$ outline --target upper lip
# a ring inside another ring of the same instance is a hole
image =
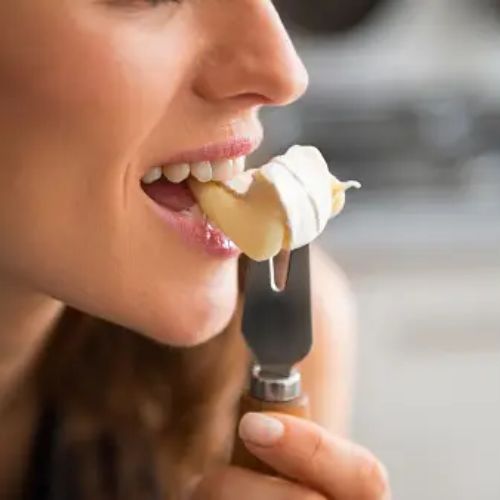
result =
[[[195,149],[178,153],[155,164],[154,166],[161,166],[178,164],[183,163],[192,163],[206,161],[214,161],[239,157],[249,155],[258,148],[262,140],[262,137],[235,137],[226,141],[207,144]]]

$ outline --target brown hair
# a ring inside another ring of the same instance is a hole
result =
[[[59,419],[57,444],[52,458],[56,475],[50,480],[54,498],[74,498],[67,490],[74,488],[78,490],[78,500],[119,500],[180,499],[181,486],[191,477],[228,458],[232,444],[237,399],[244,384],[249,358],[240,333],[242,294],[240,289],[238,306],[228,327],[213,339],[198,347],[182,349],[159,344],[135,332],[67,307],[40,359],[36,372],[37,390],[42,402],[54,408]],[[240,284],[243,270],[240,264]]]

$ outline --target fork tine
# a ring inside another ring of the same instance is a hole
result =
[[[309,246],[291,252],[288,277],[285,289],[280,292],[274,291],[271,285],[270,268],[269,262],[250,262],[246,278],[246,292],[243,319],[243,333],[258,362],[267,365],[286,365],[291,367],[305,357],[309,351],[312,343],[309,253]]]
[[[309,244],[291,252],[290,261],[290,271],[288,275],[286,290],[296,293],[300,291],[301,295],[305,301],[307,296],[308,305],[310,306],[310,251]]]
[[[282,250],[278,255],[271,259],[269,263],[270,267],[270,273],[271,287],[274,291],[278,292],[282,292],[286,287],[290,269],[291,251],[289,250]]]

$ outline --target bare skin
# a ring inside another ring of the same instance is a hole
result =
[[[301,96],[307,85],[307,75],[270,0],[185,0],[179,3],[138,0],[21,0],[0,3],[0,154],[0,242],[0,275],[0,431],[7,436],[18,435],[15,457],[0,434],[0,485],[14,482],[21,469],[31,427],[32,401],[28,389],[21,391],[23,377],[65,304],[126,326],[162,342],[179,346],[193,346],[210,338],[227,325],[236,304],[236,258],[219,259],[185,243],[176,231],[166,227],[152,214],[139,183],[147,169],[168,157],[206,145],[243,137],[259,143],[262,133],[257,113],[263,105],[284,106]],[[332,477],[317,477],[311,482],[306,461],[298,465],[293,479],[304,483],[303,492],[330,492]],[[256,486],[254,498],[275,500],[278,487],[283,497],[294,483],[269,486],[265,479],[253,476],[246,479]],[[287,421],[287,427],[307,449],[316,439],[318,426]],[[333,439],[327,439],[322,457],[333,466],[351,458],[335,451],[344,445]],[[337,480],[343,485],[335,500],[343,500],[356,490],[356,476],[348,475]],[[276,448],[277,468],[294,455],[289,447]],[[306,367],[309,377],[330,381],[333,372],[320,369],[320,374]],[[318,406],[317,415],[323,425],[333,415]],[[207,483],[213,498],[227,498]],[[225,491],[231,491],[232,479],[229,473]],[[368,498],[382,498],[378,492]],[[332,350],[335,341],[326,341]]]

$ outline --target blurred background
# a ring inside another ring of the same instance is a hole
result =
[[[498,500],[500,496],[500,0],[283,0],[276,2],[311,74],[311,88],[304,100],[285,110],[273,110],[264,115],[268,140],[261,155],[275,154],[291,143],[315,144],[322,150],[339,178],[360,180],[364,186],[361,192],[351,192],[345,213],[330,224],[321,241],[350,278],[360,313],[359,355],[352,430],[353,438],[374,450],[390,468],[395,500]]]

